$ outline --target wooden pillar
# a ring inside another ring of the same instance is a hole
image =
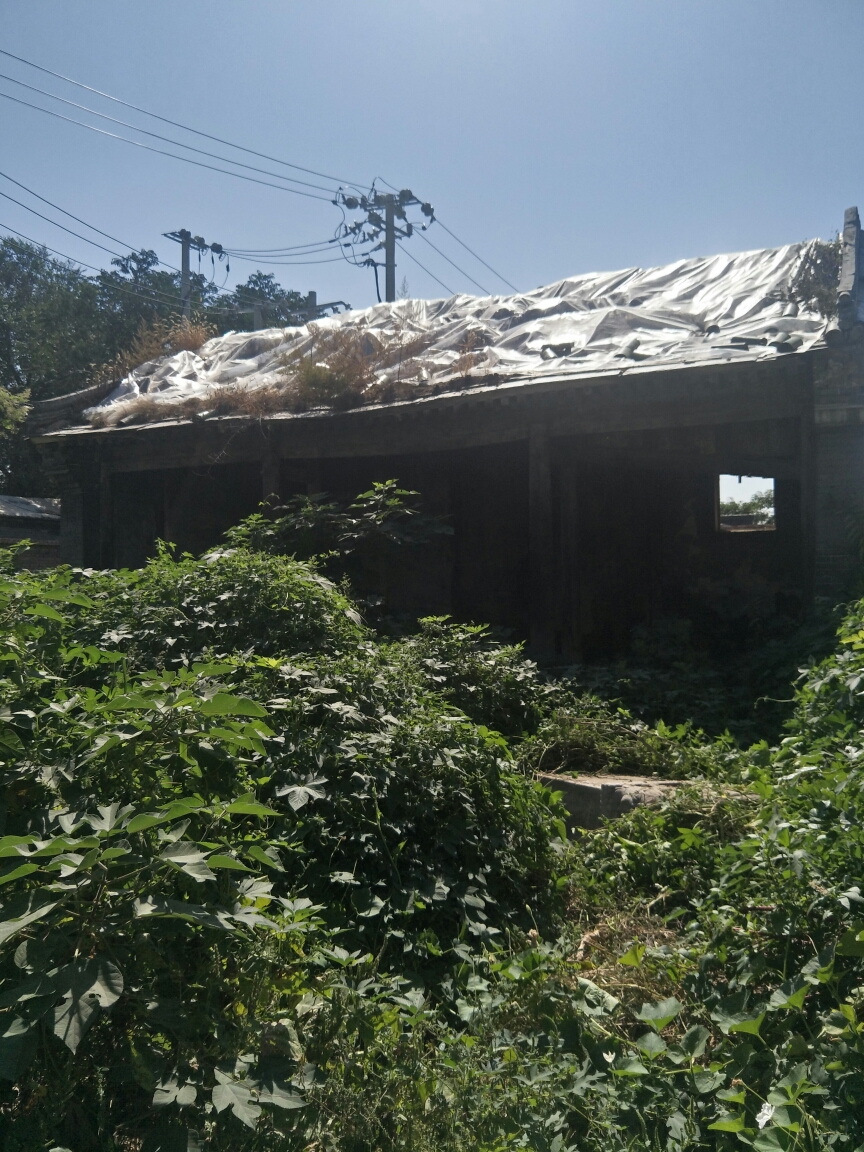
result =
[[[552,492],[552,479],[548,431],[544,425],[532,425],[529,434],[528,471],[529,501],[529,641],[531,656],[540,661],[554,659],[555,653],[556,589],[557,585]]]
[[[113,497],[113,490],[112,477],[108,464],[103,460],[100,471],[99,498],[99,542],[98,546],[100,567],[106,568],[114,566]]]
[[[61,508],[60,541],[60,562],[76,567],[81,567],[84,563],[84,503],[82,486],[69,478],[62,485],[60,490]]]
[[[262,459],[262,499],[274,505],[280,504],[282,499],[281,488],[281,459],[275,451],[268,449]]]

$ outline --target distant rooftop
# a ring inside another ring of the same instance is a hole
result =
[[[61,512],[59,498],[43,498],[0,495],[0,520],[59,521]]]

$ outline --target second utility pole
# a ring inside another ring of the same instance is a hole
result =
[[[182,316],[187,320],[191,320],[190,246],[192,237],[190,231],[186,229],[180,229],[177,234],[181,244],[181,274],[180,297]]]
[[[392,302],[396,300],[396,274],[395,251],[396,244],[395,225],[394,196],[389,194],[384,197],[385,205],[385,298],[386,302]]]

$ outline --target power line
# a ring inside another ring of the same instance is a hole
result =
[[[266,175],[273,176],[278,179],[334,194],[336,190],[291,177],[284,177],[277,173],[222,156],[173,139],[99,112],[87,106],[63,98],[43,89],[33,86],[0,72],[0,78],[16,84],[29,90],[100,118],[181,148]]]
[[[13,59],[39,71],[121,105],[170,125],[258,157],[340,184],[346,184],[359,188],[360,184],[354,181],[330,175],[285,161],[193,128],[132,104],[119,98],[74,80],[0,48],[0,54]]]
[[[428,269],[401,244],[396,243],[399,249],[407,255],[425,272],[434,280],[438,283],[451,295],[456,295],[451,289]]]
[[[117,104],[179,129],[251,155],[336,183],[346,184],[359,189],[360,182],[336,176],[293,163],[194,128],[133,104],[118,97],[75,80],[65,75],[39,65],[28,59],[0,48],[0,54],[45,74]],[[238,173],[223,169],[155,148],[119,135],[101,130],[96,127],[14,98],[6,93],[0,93],[8,99],[93,131],[172,158],[195,164],[199,166],[253,182],[321,200],[325,198],[297,189],[287,188],[283,185],[276,185]],[[258,171],[292,183],[302,183],[306,186],[322,188],[290,177],[282,177],[262,169],[207,152],[157,134],[105,115],[87,107],[26,84],[11,77],[6,77],[10,81],[72,106],[86,110],[97,116],[125,126],[135,131],[150,135],[170,143],[175,146],[198,152],[239,167],[245,167],[252,171]],[[438,220],[442,228],[467,251],[512,290],[517,293],[519,289],[486,261],[442,222]],[[426,240],[438,253],[484,292],[488,291],[435,246],[432,242]],[[286,253],[282,250],[257,250],[248,254],[261,255],[281,255]],[[376,178],[394,191],[398,191],[392,184],[380,178]],[[444,286],[442,281],[433,276],[436,281]],[[245,256],[248,250],[240,250]],[[300,247],[315,247],[309,245]]]
[[[158,303],[169,304],[175,308],[178,304],[180,296],[176,299],[154,289],[145,289],[151,294],[147,296],[130,288],[126,288],[111,281],[102,280],[102,286],[133,296],[150,304]],[[7,225],[0,223],[0,227],[29,243],[69,262],[99,273],[104,273],[103,269],[71,257],[36,240]]]
[[[179,307],[180,297],[173,297],[152,288],[145,288],[146,295],[139,291],[119,284],[114,281],[104,279],[100,281],[88,280],[96,286],[133,297],[151,305],[158,304],[167,305],[175,309]],[[7,225],[0,223],[0,228],[43,250],[72,264],[105,275],[105,270],[69,256]],[[210,309],[217,314],[226,315],[234,315],[243,309],[232,308],[228,309]],[[235,295],[215,286],[215,290],[230,295]]]
[[[0,191],[0,196],[25,209],[41,219],[87,243],[104,251],[117,258],[123,259],[120,254],[60,224],[4,192]]]
[[[262,264],[266,266],[294,266],[318,264],[342,263],[342,255],[322,260],[269,260],[252,257],[241,256],[233,252],[228,253],[233,259],[255,264]]]
[[[493,268],[475,252],[437,217],[436,220],[442,228],[464,248],[508,286],[518,293],[519,289]]]
[[[459,272],[479,288],[487,295],[492,295],[489,290],[477,281],[461,268],[436,246],[421,232],[419,232],[420,238],[422,239]]]
[[[57,211],[81,224],[87,228],[111,240],[130,251],[134,251],[134,249],[118,238],[101,230],[63,209],[4,172],[0,172],[1,176],[37,199],[53,208]],[[173,267],[168,264],[164,267]]]
[[[333,202],[330,198],[273,183],[240,173],[221,168],[187,157],[178,155],[97,127],[17,98],[1,91],[0,97],[41,112],[57,119],[80,126],[98,134],[122,141],[143,149],[213,171],[232,176],[239,179],[274,188],[283,191],[329,203]]]
[[[136,251],[135,247],[98,229],[33,191],[23,184],[0,171],[0,175],[51,207],[77,221],[87,228],[114,241],[131,253]],[[26,204],[1,191],[0,195],[63,231],[120,259],[125,257],[47,217]],[[173,272],[180,270],[160,260],[159,264]],[[229,291],[214,285],[214,289],[218,292],[230,295]],[[82,266],[95,268],[82,262]]]
[[[488,269],[494,273],[498,278],[515,292],[519,292],[518,288],[498,272],[482,258],[443,223],[440,220],[436,214],[435,218],[435,222],[439,223],[442,228],[473,256]],[[397,188],[381,177],[376,177],[375,179],[380,181],[395,192]]]
[[[307,243],[280,248],[266,249],[224,249],[228,254],[252,256],[257,255],[287,255],[294,251],[302,249],[324,249],[328,246],[338,242],[336,237],[327,240]]]

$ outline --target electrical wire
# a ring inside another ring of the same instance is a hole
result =
[[[151,305],[162,304],[179,310],[180,301],[179,296],[172,297],[153,289],[146,289],[147,295],[111,281],[102,280],[98,286],[141,300]],[[80,260],[73,258],[34,239],[7,225],[0,223],[0,228],[45,251],[68,262],[98,273],[104,273],[104,270]],[[243,309],[208,308],[211,313],[232,316]],[[218,287],[214,285],[215,289],[229,295],[235,294]]]
[[[0,176],[14,184],[32,196],[92,231],[113,241],[129,251],[134,251],[134,249],[118,238],[99,229],[60,207],[0,170]],[[168,265],[163,265],[175,271],[180,270]]]
[[[138,298],[150,304],[168,304],[179,309],[179,293],[176,299],[154,289],[147,289],[150,295],[145,295],[130,288],[126,288],[113,282],[102,280],[101,286]],[[28,242],[72,264],[100,273],[104,270],[80,260],[75,259],[34,239],[7,225],[0,223],[0,227]]]
[[[493,295],[490,291],[477,281],[461,268],[444,253],[434,245],[422,231],[415,230],[415,234],[419,235],[427,244],[458,271],[482,291],[486,295]]]
[[[519,292],[518,288],[498,272],[481,257],[444,224],[440,220],[436,214],[433,221],[436,222],[454,239],[483,265],[515,292]],[[395,186],[391,184],[382,177],[376,176],[374,181],[379,181],[395,192],[399,191]],[[444,259],[448,259],[445,255]],[[438,253],[443,256],[443,253]],[[476,281],[471,281],[476,284]],[[464,272],[463,274],[467,276]]]
[[[79,239],[110,254],[115,257],[121,259],[123,258],[120,253],[114,251],[56,222],[22,202],[4,192],[0,191],[0,196],[23,208],[43,220]]]
[[[8,57],[46,74],[145,115],[170,125],[258,157],[340,184],[346,184],[359,189],[361,185],[354,181],[345,178],[333,176],[271,156],[193,128],[132,104],[119,98],[74,80],[62,74],[53,71],[6,50],[0,49],[0,55]]]
[[[89,229],[114,241],[129,252],[137,251],[134,247],[119,239],[98,229],[63,209],[2,172],[0,175],[59,212],[70,217]],[[122,255],[76,232],[40,213],[26,204],[0,191],[0,195],[56,227],[79,239],[112,255],[118,259],[125,259]],[[160,260],[159,264],[173,272],[180,272],[177,268]],[[231,296],[231,291],[214,285],[219,292]],[[95,266],[83,265],[91,268]]]
[[[519,289],[497,271],[477,254],[436,216],[436,222],[465,249],[508,286],[518,293]]]
[[[353,180],[329,174],[290,162],[199,130],[128,102],[110,94],[77,81],[65,75],[39,65],[32,61],[0,48],[0,54],[45,74],[144,115],[176,128],[240,151],[320,178],[359,189],[362,184]],[[167,142],[174,146],[197,152],[236,166],[274,176],[278,179],[324,190],[319,186],[290,177],[286,177],[229,159],[159,135],[98,112],[94,110],[10,77],[4,78],[68,105],[88,111],[99,117]],[[323,200],[324,197],[315,196],[311,193],[276,185],[224,169],[219,168],[167,152],[95,127],[18,99],[16,102],[94,131],[172,158],[183,160],[189,163],[196,163],[202,167],[271,187],[275,187],[311,198]],[[520,290],[486,261],[448,227],[436,217],[437,221],[449,235],[485,267],[516,293]],[[488,291],[457,265],[430,241],[424,235],[423,237],[438,253],[463,275],[484,292]],[[238,250],[234,258],[240,258],[240,251],[244,255],[279,255],[286,254],[284,250]],[[394,191],[398,191],[391,183],[377,176],[373,184],[379,180]],[[446,287],[440,279],[429,273],[441,286]],[[0,93],[8,99],[15,100],[15,98],[6,93]],[[343,257],[350,263],[354,263],[343,252]],[[419,266],[424,267],[415,258],[411,257]],[[300,247],[315,247],[309,245]]]
[[[68,100],[43,89],[33,86],[0,72],[0,79],[14,83],[31,91],[113,123],[178,147],[227,163],[292,183],[296,183],[335,195],[337,190],[277,173],[225,157],[170,138],[100,112],[82,104]]]
[[[252,256],[259,255],[287,255],[294,251],[302,249],[320,248],[324,248],[337,242],[338,238],[334,237],[324,241],[312,242],[276,249],[223,249],[227,254]]]
[[[101,135],[128,143],[145,150],[172,158],[213,171],[232,176],[239,179],[274,188],[283,191],[329,203],[333,202],[329,198],[274,183],[198,161],[188,157],[178,155],[97,127],[17,98],[1,91],[0,97],[41,112],[57,119],[80,126]]]
[[[456,295],[451,288],[450,288],[433,273],[428,269],[397,241],[397,247],[411,259],[425,272],[434,280],[438,283],[451,295]]]
[[[332,257],[328,259],[318,260],[264,260],[257,257],[247,257],[231,252],[230,255],[232,259],[255,264],[262,264],[266,266],[294,266],[316,264],[325,264],[341,262],[341,256]]]

